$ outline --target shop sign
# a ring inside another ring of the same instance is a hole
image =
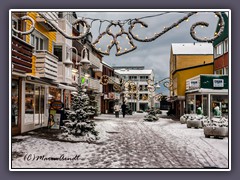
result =
[[[63,108],[64,105],[63,104],[61,101],[53,101],[50,106],[51,108],[55,110],[59,110]]]
[[[199,86],[199,81],[197,80],[191,80],[190,83],[189,87],[192,89],[193,88],[198,88]]]
[[[213,87],[224,87],[224,80],[222,79],[213,79]]]

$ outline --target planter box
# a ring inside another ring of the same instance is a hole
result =
[[[228,127],[220,127],[214,126],[210,126],[208,127],[204,127],[204,133],[206,138],[210,138],[210,136],[215,136],[213,137],[219,138],[228,137]]]
[[[187,120],[187,128],[193,128],[191,127],[198,128],[202,128],[203,126],[203,121],[201,120]]]

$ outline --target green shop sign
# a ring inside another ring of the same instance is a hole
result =
[[[212,76],[202,75],[200,76],[201,88],[212,89],[228,89],[228,76],[226,75],[222,75],[216,76],[218,75]]]

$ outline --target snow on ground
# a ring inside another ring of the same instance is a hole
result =
[[[26,136],[17,136],[12,138],[20,140],[12,143],[12,151],[13,155],[12,168],[200,168],[209,167],[228,168],[228,138],[220,139],[204,138],[203,129],[188,129],[186,125],[168,118],[163,114],[157,122],[145,122],[143,119],[145,113],[135,113],[131,116],[127,115],[124,119],[120,114],[120,118],[117,118],[113,115],[103,115],[96,117],[96,128],[100,133],[100,140],[94,143],[78,142],[63,142],[33,137],[30,133]],[[55,158],[54,160],[49,158]]]

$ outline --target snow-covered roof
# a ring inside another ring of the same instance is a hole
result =
[[[131,70],[122,69],[118,70],[115,70],[116,73],[122,75],[149,75],[153,73],[153,70]]]
[[[113,67],[105,62],[103,60],[102,63],[103,64],[113,69]]]
[[[213,47],[212,43],[173,43],[172,46],[172,50],[173,54],[213,54]]]

